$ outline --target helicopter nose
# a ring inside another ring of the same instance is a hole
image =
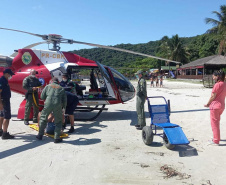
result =
[[[12,64],[13,58],[7,57],[9,56],[4,56],[0,55],[0,67],[10,67]]]

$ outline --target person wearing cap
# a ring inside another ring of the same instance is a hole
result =
[[[77,95],[81,95],[81,96],[83,95],[81,89],[80,91],[80,86],[76,83],[72,81],[68,78],[68,74],[66,73],[65,72],[62,76],[62,81],[60,82],[60,86],[62,86],[65,90],[66,91]]]
[[[54,143],[57,143],[62,142],[62,139],[60,138],[62,126],[63,125],[62,116],[62,108],[65,109],[67,104],[67,97],[64,88],[60,86],[57,78],[53,77],[51,83],[44,88],[41,94],[41,100],[45,100],[44,107],[41,113],[39,125],[39,132],[36,138],[41,141],[44,134],[44,131],[47,125],[47,121],[49,114],[53,112],[55,126],[54,135]]]
[[[27,90],[27,92],[25,96],[26,100],[25,111],[24,119],[24,123],[25,125],[29,125],[29,120],[31,108],[33,105],[33,123],[37,123],[38,122],[37,119],[39,111],[38,105],[39,105],[38,91],[38,87],[42,86],[41,82],[39,80],[36,76],[37,73],[36,70],[32,69],[30,72],[30,75],[23,80],[23,88]]]
[[[147,97],[147,93],[146,82],[144,78],[143,77],[141,69],[134,74],[136,75],[138,79],[138,83],[136,93],[137,96],[136,101],[136,108],[138,119],[138,123],[139,124],[135,125],[137,129],[141,130],[145,125],[146,127],[146,123],[144,109],[144,104]]]
[[[62,81],[60,82],[60,86],[62,86],[65,90],[66,91],[73,93],[76,93],[76,89],[75,91],[76,85],[68,78],[68,74],[66,73],[65,72],[62,76]]]
[[[3,139],[13,139],[14,137],[14,136],[9,134],[9,132],[7,132],[9,124],[9,122],[11,118],[11,109],[10,104],[11,92],[10,87],[8,83],[8,80],[10,80],[14,74],[11,69],[6,69],[3,71],[3,75],[0,79],[0,135],[2,138]]]

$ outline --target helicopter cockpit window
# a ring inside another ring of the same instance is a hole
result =
[[[121,98],[123,102],[130,100],[132,98],[133,98],[135,90],[133,86],[130,82],[130,81],[125,78],[122,74],[112,68],[110,68],[114,78],[115,82],[120,94]]]
[[[98,67],[91,67],[71,66],[67,68],[67,72],[71,80],[72,81],[77,84],[77,86],[81,87],[79,94],[76,88],[77,94],[77,95],[81,95],[83,96],[78,96],[79,99],[84,99],[88,100],[101,99],[111,100],[116,98],[114,92],[111,87],[110,89],[108,84],[106,84],[106,79]]]

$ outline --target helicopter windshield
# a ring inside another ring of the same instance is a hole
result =
[[[135,90],[133,86],[130,81],[126,79],[123,75],[114,69],[109,67],[113,75],[115,82],[120,94],[122,101],[125,102],[131,99],[135,96]]]

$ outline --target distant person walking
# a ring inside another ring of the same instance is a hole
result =
[[[145,125],[146,127],[146,123],[144,109],[144,104],[147,97],[147,93],[146,82],[144,78],[143,79],[142,71],[140,70],[134,75],[138,75],[138,82],[136,94],[137,95],[136,104],[136,108],[138,119],[138,123],[139,124],[135,125],[137,129],[141,130]]]
[[[213,137],[212,141],[210,141],[209,145],[219,145],[220,137],[220,117],[223,112],[225,108],[226,87],[226,82],[224,82],[225,78],[225,73],[222,71],[216,71],[218,72],[214,72],[212,77],[215,82],[216,82],[212,90],[211,96],[207,104],[203,106],[211,108],[210,109],[210,115],[211,125],[213,133]]]
[[[157,73],[156,78],[156,87],[160,86],[159,85],[159,77]]]
[[[161,75],[160,78],[160,87],[163,87],[163,75]]]
[[[154,87],[154,77],[151,76],[150,80],[151,82],[150,87]]]

